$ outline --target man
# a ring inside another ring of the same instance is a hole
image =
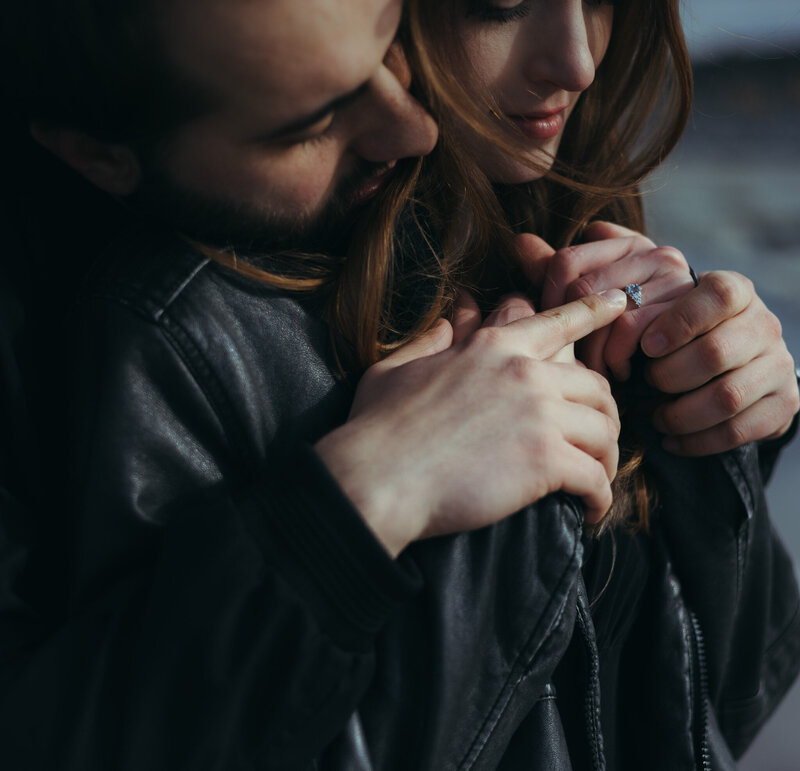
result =
[[[235,2],[176,0],[157,12],[62,13],[55,2],[37,19],[20,11],[20,46],[38,38],[48,77],[26,81],[19,95],[36,139],[99,189],[150,215],[143,221],[120,210],[112,249],[101,247],[79,309],[43,330],[72,353],[26,351],[45,360],[29,406],[58,421],[43,420],[28,468],[46,469],[51,487],[39,500],[30,492],[40,478],[8,480],[16,506],[35,501],[38,543],[31,562],[5,586],[3,614],[19,623],[3,652],[3,752],[19,768],[300,768],[405,764],[398,751],[411,736],[423,737],[407,767],[497,764],[521,720],[536,716],[555,650],[562,650],[574,620],[582,511],[558,490],[582,497],[586,518],[596,521],[608,506],[616,462],[617,413],[604,379],[548,360],[564,346],[619,316],[625,297],[593,297],[450,346],[453,329],[446,323],[369,371],[356,396],[336,375],[326,329],[311,303],[242,280],[174,236],[173,229],[210,245],[318,247],[341,237],[342,219],[359,212],[401,159],[431,151],[436,126],[409,94],[405,63],[391,47],[402,8],[396,0]],[[434,540],[392,560],[421,537],[470,530],[501,521],[475,535]],[[35,319],[39,297],[34,290],[23,309]],[[506,516],[537,500],[517,518]]]

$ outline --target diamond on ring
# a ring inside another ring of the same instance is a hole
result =
[[[642,305],[642,290],[640,285],[635,283],[627,285],[624,290],[627,295],[633,302],[639,309]]]

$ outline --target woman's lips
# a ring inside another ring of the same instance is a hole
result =
[[[565,122],[565,107],[555,112],[525,115],[509,115],[508,117],[522,132],[527,137],[538,140],[546,140],[554,138],[562,132]]]

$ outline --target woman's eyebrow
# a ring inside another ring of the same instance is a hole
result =
[[[368,80],[353,90],[335,98],[310,114],[294,120],[277,129],[270,132],[265,138],[274,140],[281,139],[309,128],[326,116],[352,103],[366,91],[369,85]]]

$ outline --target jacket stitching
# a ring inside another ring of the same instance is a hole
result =
[[[532,641],[543,624],[539,623],[532,631],[512,665],[511,670],[481,726],[477,733],[476,738],[456,768],[469,770],[479,759],[494,732],[515,692],[528,673],[528,667],[523,665],[523,672],[519,675],[513,674],[520,668],[520,660],[527,654]],[[574,541],[575,546],[565,569],[558,580],[556,589],[552,594],[548,603],[541,617],[546,617],[568,576],[573,574],[572,568],[577,560],[578,545],[580,540],[577,536]],[[563,617],[568,603],[568,592],[542,638],[539,647],[543,646],[552,635]]]

